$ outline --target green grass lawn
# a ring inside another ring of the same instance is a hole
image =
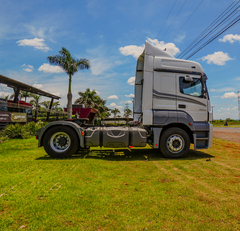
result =
[[[186,158],[175,160],[163,158],[159,153],[149,148],[126,150],[108,150],[94,149],[89,153],[74,156],[65,160],[52,159],[45,153],[43,148],[37,148],[37,141],[33,138],[25,140],[13,140],[0,144],[0,167],[1,171],[0,180],[0,230],[121,230],[240,230],[240,144],[214,139],[213,148],[201,151],[191,151]]]

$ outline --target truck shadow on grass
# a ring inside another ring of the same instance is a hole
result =
[[[149,149],[114,149],[94,149],[92,150],[80,151],[67,159],[97,159],[111,161],[156,161],[163,160],[163,161],[168,159],[161,154],[159,150]],[[189,150],[189,152],[187,156],[183,158],[178,158],[178,160],[191,160],[202,159],[211,160],[211,158],[215,158],[216,157],[205,153],[201,151]],[[38,160],[45,160],[54,159],[49,156],[46,156],[42,157],[36,159]]]

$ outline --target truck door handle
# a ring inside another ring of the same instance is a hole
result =
[[[178,108],[186,108],[186,105],[182,104],[180,104],[179,103]]]

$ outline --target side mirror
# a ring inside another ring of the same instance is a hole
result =
[[[206,89],[202,89],[202,92],[203,98],[207,98],[207,93]]]
[[[187,76],[184,77],[184,81],[187,82],[193,82],[193,78],[187,75]]]

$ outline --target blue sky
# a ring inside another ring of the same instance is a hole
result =
[[[151,0],[147,1],[139,0],[124,0],[112,1],[108,0],[68,1],[43,0],[39,1],[29,0],[1,1],[0,14],[0,74],[37,87],[62,97],[60,101],[62,106],[66,106],[66,98],[68,87],[68,77],[61,69],[49,65],[46,56],[55,55],[64,47],[68,49],[75,58],[88,58],[91,62],[91,69],[77,72],[73,77],[72,87],[73,101],[78,97],[77,91],[85,91],[86,88],[95,89],[101,97],[107,100],[107,105],[111,108],[119,108],[122,112],[127,101],[132,108],[130,100],[134,93],[133,81],[135,76],[136,64],[136,57],[143,51],[145,41],[147,40],[163,49],[167,47],[167,52],[176,56],[182,51],[214,20],[231,4],[234,0],[177,0],[168,18],[167,17],[175,1]],[[238,110],[237,91],[240,91],[240,72],[239,68],[240,56],[240,22],[203,49],[189,59],[200,63],[208,77],[208,87],[210,94],[211,102],[214,107],[214,119],[220,119],[231,118],[238,119]],[[0,88],[0,98],[13,91],[1,83]],[[201,4],[185,25],[183,25],[199,4]],[[48,100],[46,97],[41,100]]]

